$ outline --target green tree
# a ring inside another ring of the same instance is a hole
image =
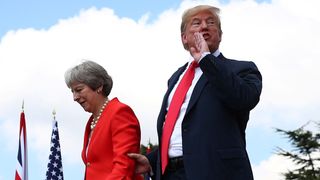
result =
[[[284,130],[276,128],[276,132],[283,134],[287,138],[288,138],[290,143],[293,148],[291,151],[285,150],[279,147],[277,149],[277,154],[288,158],[292,160],[293,162],[298,168],[291,170],[287,170],[289,171],[283,174],[286,180],[320,180],[320,156],[319,158],[320,150],[320,132],[314,132],[305,129],[305,126],[309,124],[308,122],[307,124],[295,130],[289,131]],[[320,123],[315,123],[318,127],[320,130]]]

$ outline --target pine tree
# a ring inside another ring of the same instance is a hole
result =
[[[320,150],[320,132],[314,132],[307,130],[305,130],[305,126],[310,123],[307,124],[295,130],[291,131],[282,130],[277,128],[276,132],[283,134],[287,138],[288,138],[290,143],[293,148],[291,151],[288,151],[278,147],[277,150],[277,154],[288,158],[292,160],[293,162],[298,168],[291,170],[283,174],[286,180],[320,180],[320,156],[319,158]],[[320,129],[320,123],[316,123],[319,129]]]

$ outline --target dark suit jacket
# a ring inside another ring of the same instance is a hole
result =
[[[209,54],[200,61],[199,65],[203,73],[196,85],[192,93],[191,97],[182,125],[182,137],[184,165],[186,174],[188,180],[252,180],[253,176],[249,160],[246,149],[245,131],[249,117],[249,113],[258,103],[262,88],[262,77],[256,65],[252,62],[227,59],[221,54],[217,57]],[[166,108],[168,96],[182,73],[186,68],[187,64],[177,70],[168,81],[168,89],[164,97],[157,123],[157,127],[159,142],[161,146],[162,128],[167,113]],[[159,151],[156,150],[148,155],[153,168],[154,176],[157,180],[161,179],[161,165]]]

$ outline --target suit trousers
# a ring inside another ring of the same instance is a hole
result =
[[[165,180],[188,180],[186,179],[185,168],[183,167],[174,171],[168,170],[165,171],[165,172],[162,179]]]

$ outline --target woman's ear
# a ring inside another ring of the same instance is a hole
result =
[[[103,86],[101,86],[97,89],[97,93],[100,94],[102,92]]]

